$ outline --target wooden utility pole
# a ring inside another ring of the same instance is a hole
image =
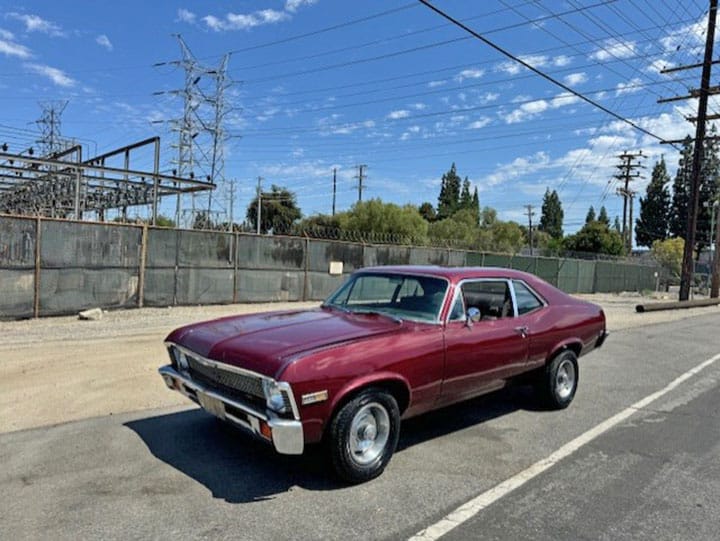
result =
[[[263,178],[259,176],[257,178],[257,196],[256,194],[257,201],[256,224],[256,232],[259,236],[261,233],[261,217],[262,199],[262,195],[261,186]]]
[[[358,179],[358,202],[362,202],[363,184],[363,180],[368,177],[364,174],[364,170],[368,165],[362,164],[355,167],[358,169],[358,174],[354,178]]]
[[[699,90],[693,90],[686,96],[658,100],[658,102],[673,101],[698,97],[698,108],[697,117],[693,118],[696,123],[692,169],[692,174],[689,197],[687,224],[681,274],[679,301],[688,300],[694,272],[694,264],[693,255],[695,244],[702,169],[704,158],[704,149],[707,115],[707,104],[709,95],[720,93],[720,88],[710,86],[711,69],[713,62],[713,52],[717,10],[717,0],[710,0],[704,59],[702,65],[701,85]],[[699,65],[672,68],[661,72],[677,71],[685,69],[690,69]],[[717,265],[713,265],[713,281],[718,283],[717,271]]]
[[[529,204],[525,205],[526,211],[528,218],[528,233],[529,239],[530,255],[533,256],[533,234],[532,215],[534,217],[533,206]]]
[[[333,168],[333,187],[332,208],[332,216],[335,216],[336,212],[336,168]]]
[[[622,234],[623,240],[628,252],[632,252],[632,201],[636,192],[630,188],[630,182],[641,177],[640,172],[635,170],[644,167],[639,163],[639,159],[643,157],[641,150],[635,153],[626,151],[618,156],[622,163],[616,165],[620,172],[614,177],[623,183],[623,187],[617,188],[617,194],[623,197],[623,211]],[[628,206],[630,210],[629,223],[628,220]]]

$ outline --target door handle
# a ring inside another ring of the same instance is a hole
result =
[[[524,338],[528,336],[528,332],[529,330],[527,326],[520,326],[515,328],[515,331],[519,334]]]

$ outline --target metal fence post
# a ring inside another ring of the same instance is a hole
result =
[[[308,236],[306,236],[304,246],[304,275],[303,294],[302,299],[304,302],[308,300],[309,278],[308,274],[309,266],[309,244],[310,240]]]
[[[239,235],[236,230],[233,234],[234,251],[233,264],[233,287],[232,302],[237,304],[237,293],[239,265]]]
[[[138,308],[142,308],[144,303],[145,272],[146,272],[147,245],[148,233],[148,225],[143,223],[141,236],[140,257],[139,264],[138,287],[138,303],[137,301]]]
[[[41,268],[41,218],[39,215],[36,220],[35,254],[34,283],[33,314],[33,318],[38,318],[40,310],[40,290]]]

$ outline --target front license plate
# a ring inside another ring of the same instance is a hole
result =
[[[224,419],[225,417],[225,408],[223,403],[219,400],[213,397],[198,391],[197,394],[198,399],[202,408],[219,418]]]

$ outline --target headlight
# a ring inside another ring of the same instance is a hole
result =
[[[284,395],[276,382],[271,380],[263,379],[263,386],[267,407],[272,410],[279,413],[288,413],[288,409],[286,404]]]
[[[174,367],[184,370],[188,370],[188,363],[186,355],[177,347],[171,346],[169,349],[170,354],[173,361]]]

